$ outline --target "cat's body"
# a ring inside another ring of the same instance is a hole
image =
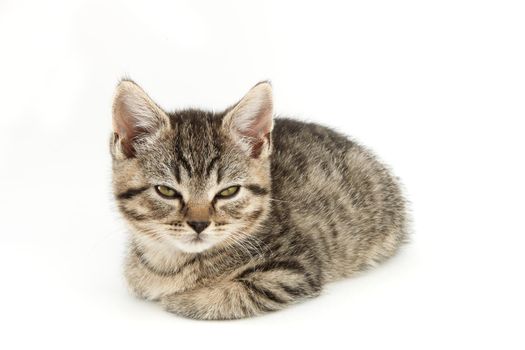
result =
[[[268,124],[267,118],[271,118],[271,109],[265,105],[265,91],[252,92],[270,87],[258,85],[238,104],[221,114],[190,110],[164,115],[159,127],[163,132],[149,130],[138,138],[131,151],[123,141],[126,130],[119,129],[119,110],[116,106],[116,133],[113,139],[114,175],[115,192],[121,211],[130,224],[132,232],[125,273],[130,286],[138,296],[161,302],[169,311],[189,317],[201,319],[228,319],[245,317],[283,308],[287,305],[319,294],[324,283],[352,275],[394,254],[406,235],[405,204],[396,181],[383,166],[366,149],[325,127],[286,119],[276,119],[274,124]],[[175,185],[185,184],[186,192],[182,191],[165,203],[155,197],[154,185],[171,178]],[[188,242],[187,224],[195,226],[195,217],[207,222],[204,240],[218,239],[211,244],[195,239],[197,230]],[[240,183],[235,194],[229,197],[213,196],[215,185],[220,190],[223,184]],[[133,98],[144,98],[143,104],[155,109],[145,94],[128,85]],[[229,135],[235,121],[234,133],[241,132],[250,137],[249,147],[245,148],[241,139]],[[249,118],[243,113],[256,113],[258,118]],[[244,130],[243,117],[252,124]],[[133,107],[127,99],[126,108],[131,111]],[[157,109],[153,118],[163,111]],[[253,132],[261,127],[264,132]]]

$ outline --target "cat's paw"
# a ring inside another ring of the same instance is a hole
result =
[[[197,312],[195,303],[192,301],[192,297],[186,292],[184,293],[179,293],[173,294],[166,296],[160,297],[159,301],[166,311],[173,313],[180,316],[197,319],[201,319],[204,317]]]
[[[128,289],[131,294],[137,298],[156,302],[160,300],[164,295],[166,295],[162,290],[158,290],[151,288],[146,288],[146,285],[142,288],[137,285],[128,284]]]

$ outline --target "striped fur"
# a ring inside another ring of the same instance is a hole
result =
[[[133,82],[125,81],[119,85],[116,101],[135,98],[139,100],[115,112],[137,108],[148,117],[148,128],[121,132],[128,124],[115,129],[111,143],[115,197],[120,210],[130,227],[130,242],[126,262],[125,275],[131,289],[140,297],[158,301],[170,312],[197,319],[234,319],[263,314],[318,295],[324,284],[362,271],[393,255],[406,237],[405,203],[396,180],[384,166],[366,149],[336,132],[318,125],[278,118],[272,123],[261,114],[252,118],[246,113],[271,112],[271,105],[264,107],[265,99],[270,98],[268,84],[258,88],[264,92],[252,91],[239,104],[220,113],[197,110],[184,110],[160,114],[158,107]],[[231,115],[237,110],[243,110],[243,128],[250,130],[250,122],[266,129],[247,139],[233,134]],[[192,215],[211,222],[195,242],[196,233],[186,223]],[[168,200],[159,196],[153,188],[157,185],[170,186],[180,193],[181,198]],[[218,199],[215,194],[231,185],[240,185],[240,191],[230,199]],[[141,110],[140,100],[154,110],[149,114]],[[117,122],[127,121],[126,115],[118,115]],[[129,134],[136,135],[132,140],[125,140]],[[272,134],[264,132],[273,126]],[[254,98],[258,106],[250,106]]]

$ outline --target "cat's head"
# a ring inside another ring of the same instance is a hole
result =
[[[223,112],[219,113],[190,109],[168,113],[163,110],[134,82],[125,79],[118,85],[113,106],[113,135],[111,141],[114,192],[120,211],[132,228],[134,239],[140,243],[150,245],[167,245],[185,252],[200,252],[217,245],[236,244],[252,234],[268,214],[271,188],[270,165],[272,118],[272,90],[269,82],[262,82],[253,87],[237,104]]]

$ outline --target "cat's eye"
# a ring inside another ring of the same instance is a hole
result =
[[[162,197],[169,199],[171,199],[180,198],[181,196],[177,191],[167,186],[160,185],[156,185],[155,188],[156,192]]]
[[[230,187],[229,187],[220,191],[216,196],[218,198],[229,198],[234,196],[239,190],[240,186],[232,186]]]

